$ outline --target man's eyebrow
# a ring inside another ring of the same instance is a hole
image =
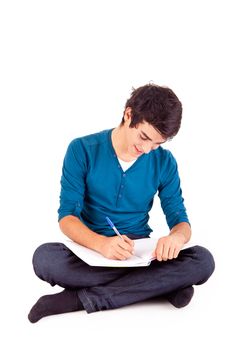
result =
[[[152,140],[146,133],[141,130],[141,132],[145,138],[146,137],[148,140],[152,141]],[[160,142],[156,142],[156,144],[162,144],[166,142],[167,141],[164,141]]]

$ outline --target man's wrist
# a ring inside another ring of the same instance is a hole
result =
[[[170,235],[174,235],[175,236],[179,239],[182,244],[185,244],[187,240],[186,235],[185,236],[184,232],[180,231],[172,231],[171,230]]]
[[[183,244],[187,243],[190,239],[191,235],[191,231],[190,226],[189,224],[185,222],[181,222],[173,227],[170,233],[170,235],[175,235],[181,242]]]
[[[97,235],[94,243],[92,249],[100,253],[101,253],[102,249],[102,247],[104,243],[105,242],[107,237],[99,234],[95,234]]]

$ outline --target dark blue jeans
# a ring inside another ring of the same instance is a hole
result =
[[[171,260],[159,262],[155,260],[147,267],[128,267],[124,268],[108,267],[96,267],[90,266],[76,256],[62,243],[47,243],[38,247],[35,252],[33,258],[33,264],[34,270],[38,277],[54,286],[55,284],[68,289],[77,289],[79,297],[86,311],[89,313],[101,310],[112,309],[135,303],[158,296],[161,296],[176,290],[206,282],[213,272],[215,265],[213,257],[207,249],[200,246],[196,246],[180,251],[178,258]]]

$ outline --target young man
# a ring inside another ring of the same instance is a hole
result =
[[[91,267],[76,256],[63,243],[46,243],[37,248],[33,257],[34,270],[38,277],[54,286],[56,284],[64,288],[62,292],[51,295],[42,296],[33,307],[28,316],[33,323],[45,316],[85,309],[89,313],[101,310],[117,308],[158,296],[163,296],[176,307],[185,307],[190,301],[194,293],[193,285],[203,284],[214,271],[214,260],[210,252],[205,248],[197,246],[181,250],[185,243],[190,240],[191,232],[189,221],[183,201],[176,161],[170,152],[162,148],[162,144],[176,135],[180,127],[182,114],[182,105],[172,90],[152,84],[148,84],[133,91],[126,104],[121,124],[115,128],[75,139],[70,144],[64,159],[62,176],[59,215],[59,224],[62,232],[72,240],[99,253],[110,259],[126,259],[133,255],[133,239],[148,238],[152,230],[148,224],[149,212],[152,207],[154,196],[158,193],[170,232],[169,235],[160,238],[154,251],[155,260],[147,267],[125,267],[121,268],[107,267]],[[116,237],[106,221],[106,216],[110,217],[124,238]]]

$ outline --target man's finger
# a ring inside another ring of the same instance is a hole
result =
[[[176,248],[174,252],[174,258],[177,258],[179,254],[180,250],[179,248]]]
[[[129,244],[127,242],[120,240],[122,241],[118,243],[118,246],[122,249],[131,253],[133,251],[133,247]]]
[[[173,247],[171,246],[169,250],[168,256],[168,260],[169,258],[170,260],[174,258],[175,247]]]
[[[158,242],[155,252],[156,258],[158,261],[162,261],[163,251],[163,243],[159,242]]]
[[[131,245],[133,248],[134,244],[134,241],[125,235],[122,236],[124,240],[125,241]]]
[[[119,245],[115,247],[115,250],[118,255],[122,256],[122,258],[126,259],[132,256],[131,252],[123,248],[122,249]]]
[[[165,262],[168,258],[170,246],[167,244],[163,244],[163,249],[162,258]]]

